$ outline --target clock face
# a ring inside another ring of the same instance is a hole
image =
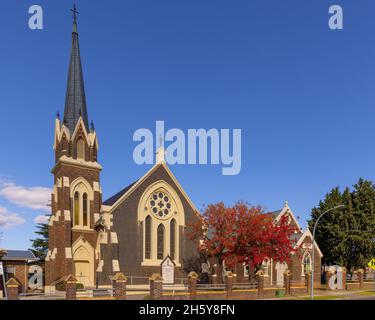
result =
[[[165,218],[170,215],[172,208],[171,197],[162,191],[158,191],[154,193],[153,193],[150,198],[149,203],[151,210],[151,211],[156,217],[161,218]]]

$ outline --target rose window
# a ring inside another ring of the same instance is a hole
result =
[[[165,193],[161,191],[159,191],[152,194],[149,204],[150,204],[151,210],[154,215],[160,218],[162,218],[168,216],[171,211],[172,207],[171,200],[169,196]]]

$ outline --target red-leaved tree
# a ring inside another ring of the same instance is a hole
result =
[[[251,277],[266,258],[281,262],[288,262],[291,253],[293,249],[293,243],[291,236],[295,229],[289,225],[286,217],[282,217],[276,224],[269,214],[265,214],[260,206],[251,206],[242,202],[238,202],[234,207],[226,207],[223,203],[213,204],[209,205],[204,211],[202,215],[202,219],[191,225],[187,236],[194,240],[200,240],[199,249],[206,251],[208,256],[214,257],[217,261],[221,269],[225,260],[225,267],[231,268],[240,263],[245,263],[249,268]]]

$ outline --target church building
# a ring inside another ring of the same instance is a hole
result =
[[[53,290],[54,286],[68,275],[72,274],[87,288],[106,286],[111,285],[111,276],[119,272],[139,278],[139,282],[148,283],[148,279],[152,274],[161,272],[161,262],[169,256],[175,264],[175,277],[184,277],[181,270],[183,259],[194,258],[197,254],[197,244],[186,237],[186,226],[200,216],[198,211],[176,178],[165,163],[163,147],[158,149],[156,163],[146,174],[107,200],[103,202],[100,178],[102,168],[98,161],[99,142],[98,137],[93,125],[89,126],[88,110],[86,102],[76,14],[76,10],[72,10],[74,15],[71,50],[63,120],[57,114],[54,139],[55,164],[52,170],[54,177],[54,184],[51,203],[52,213],[49,223],[49,248],[45,263],[46,292]]]
[[[164,150],[161,146],[156,153],[156,164],[141,177],[107,200],[103,200],[100,179],[102,168],[98,161],[99,146],[98,137],[93,124],[89,125],[88,111],[85,93],[76,14],[74,8],[72,38],[64,114],[62,120],[58,114],[55,123],[54,145],[55,163],[52,171],[54,182],[51,203],[52,212],[49,222],[49,248],[45,263],[45,280],[47,293],[53,291],[56,285],[69,275],[73,275],[87,288],[111,286],[111,277],[120,272],[135,279],[136,284],[147,284],[152,273],[161,273],[161,264],[168,256],[175,264],[175,278],[187,278],[182,270],[184,261],[198,257],[198,244],[186,237],[187,227],[201,217],[199,212],[167,165],[164,158]],[[293,282],[304,282],[308,273],[312,271],[312,253],[315,249],[315,279],[320,282],[320,263],[322,255],[309,230],[303,231],[287,203],[283,209],[270,213],[276,224],[285,214],[296,230],[293,238],[295,246],[288,264],[270,260],[263,263],[263,270],[267,279],[267,285],[283,286],[284,273],[287,269],[291,271]],[[238,265],[235,271],[238,282],[249,281],[249,275],[246,266]],[[215,273],[213,262],[210,271]]]

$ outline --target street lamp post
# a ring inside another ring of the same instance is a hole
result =
[[[315,242],[315,234],[317,225],[319,221],[325,214],[334,210],[337,209],[345,207],[345,205],[341,205],[334,207],[323,212],[318,218],[315,223],[313,231],[313,242],[312,263],[311,282],[311,300],[314,300],[314,278],[315,260],[315,250],[314,246]]]

